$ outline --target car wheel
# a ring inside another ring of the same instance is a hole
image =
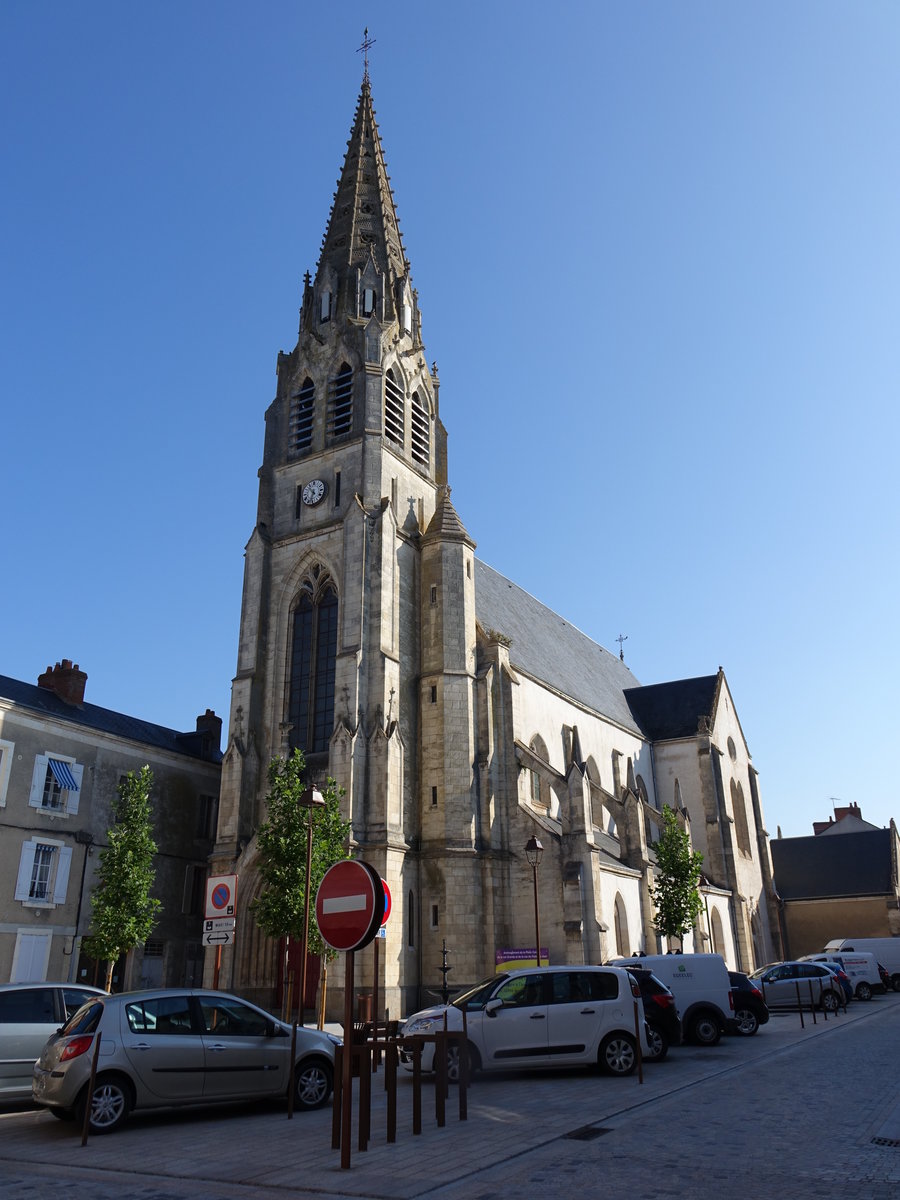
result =
[[[700,1013],[692,1018],[690,1025],[690,1040],[700,1045],[707,1046],[714,1046],[719,1042],[721,1035],[721,1029],[718,1021],[712,1013]]]
[[[659,1062],[666,1058],[670,1044],[665,1034],[658,1028],[652,1025],[647,1025],[647,1038],[649,1046],[648,1052],[644,1054],[644,1061]]]
[[[824,1011],[829,1012],[836,1012],[841,1005],[841,1001],[836,992],[830,989],[823,992],[821,1000],[821,1006]]]
[[[295,1106],[300,1109],[311,1110],[324,1106],[330,1096],[333,1085],[333,1070],[329,1063],[317,1060],[298,1063],[295,1070]]]
[[[91,1103],[90,1130],[95,1133],[109,1133],[120,1127],[129,1115],[134,1103],[134,1099],[131,1085],[123,1077],[111,1075],[107,1076],[100,1075],[96,1080]],[[80,1125],[83,1121],[87,1092],[86,1087],[80,1095],[75,1114]]]
[[[900,974],[895,974],[891,976],[892,987],[895,992],[900,992]]]
[[[857,985],[855,994],[857,998],[863,1001],[868,1001],[872,999],[873,992],[871,987],[867,982],[863,981]]]
[[[600,1067],[607,1073],[620,1076],[630,1075],[635,1069],[637,1064],[637,1053],[634,1040],[630,1035],[623,1033],[616,1033],[608,1036],[601,1045],[598,1058]]]
[[[750,1008],[745,1007],[736,1009],[735,1013],[736,1027],[736,1032],[742,1036],[753,1036],[759,1030],[759,1021],[755,1012]]]
[[[459,1083],[460,1049],[458,1043],[448,1046],[447,1055],[447,1075],[449,1083]],[[471,1047],[467,1047],[468,1059],[468,1079],[471,1080],[477,1069],[477,1064]]]

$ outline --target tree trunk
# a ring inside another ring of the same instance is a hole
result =
[[[323,954],[322,959],[321,993],[319,1006],[317,1026],[319,1030],[324,1030],[326,999],[328,970],[327,969],[327,959]]]

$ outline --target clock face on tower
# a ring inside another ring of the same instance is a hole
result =
[[[316,479],[307,483],[302,490],[302,499],[303,503],[309,506],[314,506],[320,503],[325,496],[327,489],[325,482],[320,479]]]

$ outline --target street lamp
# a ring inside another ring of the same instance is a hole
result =
[[[542,843],[533,835],[526,844],[525,851],[526,859],[532,868],[533,878],[536,948],[537,967],[540,967],[541,963],[540,925],[538,899],[537,873],[543,853]]]
[[[312,810],[325,806],[325,799],[314,785],[309,785],[300,796],[298,802],[301,807],[309,810],[307,814],[307,843],[303,932],[301,948],[300,1013],[300,1023],[302,1027],[305,1023],[305,1000],[307,965],[307,954],[309,931],[310,887],[312,845]]]

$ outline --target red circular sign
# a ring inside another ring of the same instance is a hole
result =
[[[381,922],[381,926],[385,925],[390,915],[392,903],[391,894],[387,882],[383,879],[381,881],[385,897],[384,912]]]
[[[316,918],[322,938],[332,949],[347,952],[362,948],[373,939],[381,924],[385,903],[385,894],[378,872],[367,863],[355,860],[343,860],[329,868],[322,880],[316,898]]]

